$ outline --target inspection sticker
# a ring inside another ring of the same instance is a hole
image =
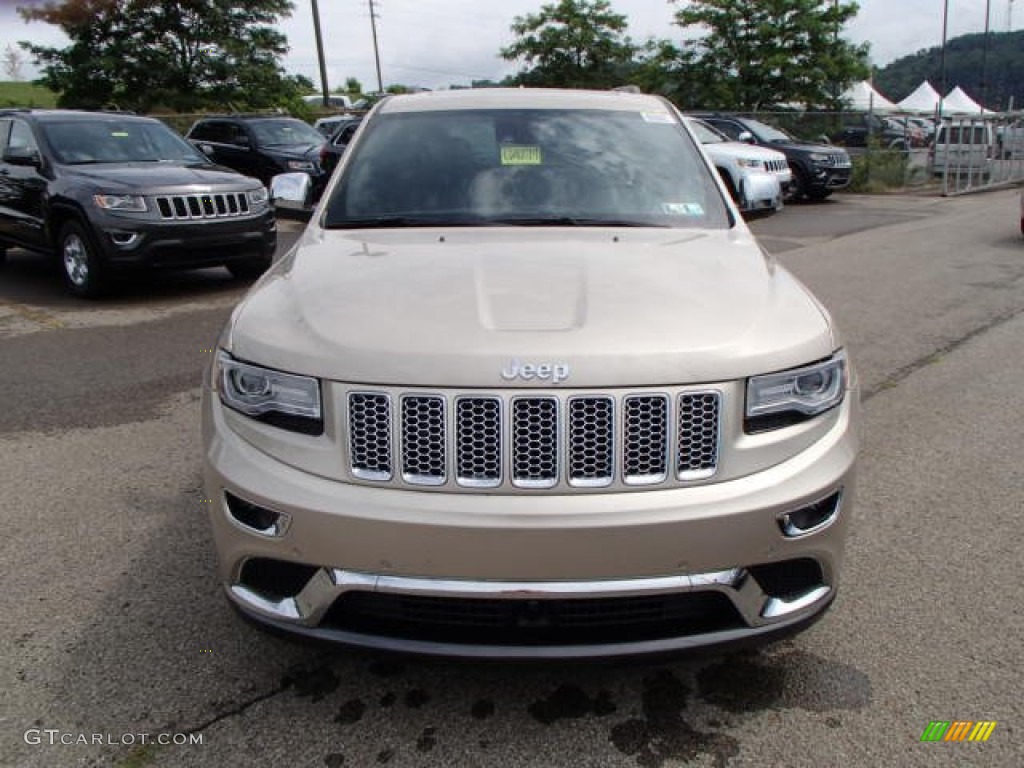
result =
[[[500,147],[500,156],[501,164],[505,166],[528,165],[542,165],[541,147],[537,146],[509,145],[504,145]]]
[[[671,215],[680,215],[698,217],[704,215],[704,207],[697,203],[688,203],[666,202],[662,204],[664,213]]]

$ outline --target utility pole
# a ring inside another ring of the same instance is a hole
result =
[[[990,32],[991,0],[986,0],[985,29],[981,77],[981,91],[982,107],[984,108],[988,101],[987,61],[989,52]]]
[[[325,110],[329,105],[329,87],[327,77],[325,59],[322,38],[320,20],[317,0],[311,0],[314,29],[321,81],[322,103]]]
[[[383,92],[383,88],[376,26],[376,15],[374,7],[374,0],[369,0],[370,17],[375,59],[378,88],[378,93]]]
[[[940,82],[940,98],[937,109],[937,115],[941,120],[942,114],[943,103],[946,96],[947,83],[946,79],[947,75],[946,66],[946,54],[948,27],[949,0],[944,0],[943,24],[941,53],[940,64],[941,75]]]

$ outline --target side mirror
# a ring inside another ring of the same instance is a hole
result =
[[[750,131],[742,131],[737,137],[739,142],[751,144],[756,144],[755,139],[753,135]]]
[[[41,159],[38,150],[26,147],[15,147],[7,149],[3,156],[3,161],[11,165],[37,168],[41,166]]]
[[[312,183],[309,174],[300,172],[280,174],[272,178],[270,188],[270,197],[273,205],[277,208],[309,214],[310,209],[309,202]]]

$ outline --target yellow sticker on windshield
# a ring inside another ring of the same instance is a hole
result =
[[[535,165],[542,165],[541,147],[537,146],[505,145],[500,147],[500,158],[502,166]]]

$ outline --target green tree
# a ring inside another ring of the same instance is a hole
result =
[[[832,0],[691,0],[675,14],[675,23],[687,31],[700,30],[705,35],[684,43],[678,53],[678,68],[690,81],[687,106],[751,110],[791,103],[814,107],[838,107],[838,97],[851,83],[868,76],[867,45],[857,46],[841,38],[840,30],[859,10],[857,3]]]
[[[542,6],[540,13],[515,18],[511,29],[517,40],[499,52],[507,60],[524,62],[529,68],[514,77],[515,84],[557,87],[606,88],[627,82],[636,48],[626,35],[627,17],[613,12],[608,0],[561,0]]]
[[[184,111],[227,104],[255,108],[282,104],[313,87],[309,79],[287,76],[278,61],[287,50],[287,40],[275,27],[280,17],[289,15],[293,7],[291,0],[250,0],[245,3],[222,0],[67,0],[19,9],[27,21],[40,21],[59,26],[72,43],[65,49],[22,43],[42,68],[42,84],[61,94],[60,106],[93,108],[110,105],[145,110],[161,105]]]
[[[357,98],[363,94],[362,86],[359,80],[353,77],[350,77],[345,80],[344,86],[337,91],[353,98]]]

